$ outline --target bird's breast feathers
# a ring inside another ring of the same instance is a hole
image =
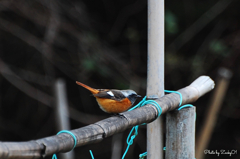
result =
[[[122,99],[121,101],[117,101],[113,99],[101,98],[96,97],[96,99],[99,105],[102,110],[108,113],[116,113],[123,112],[130,108],[132,105],[131,101],[127,98]]]

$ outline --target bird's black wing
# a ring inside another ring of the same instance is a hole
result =
[[[127,98],[120,92],[122,91],[116,90],[109,90],[105,91],[102,91],[97,94],[94,94],[95,97],[104,98],[111,99],[115,100],[120,101],[125,98]]]
[[[104,98],[112,99],[111,98],[113,97],[107,93],[109,91],[102,91],[97,94],[94,94],[95,97]]]

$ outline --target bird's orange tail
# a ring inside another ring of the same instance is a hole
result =
[[[89,90],[92,94],[96,94],[99,93],[99,90],[92,88],[80,82],[76,81],[77,84]]]

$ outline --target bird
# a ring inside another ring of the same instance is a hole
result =
[[[142,97],[135,92],[135,91],[129,89],[127,90],[108,89],[96,89],[88,86],[80,82],[76,81],[77,84],[83,87],[91,92],[96,99],[97,102],[99,106],[104,112],[112,114],[118,114],[128,110],[134,103],[135,102],[137,98]]]

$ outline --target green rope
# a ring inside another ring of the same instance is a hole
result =
[[[161,107],[156,101],[152,100],[146,100],[147,97],[145,96],[139,103],[127,111],[130,111],[143,106],[148,104],[152,104],[153,105],[157,108],[158,112],[158,117],[160,116],[162,112],[162,108]],[[122,157],[122,159],[125,157],[129,149],[129,148],[133,143],[133,141],[138,134],[138,129],[139,125],[137,125],[132,128],[127,138],[126,142],[128,146],[127,147]],[[165,90],[166,93],[175,93],[179,94],[180,98],[179,106],[178,110],[180,110],[186,107],[193,107],[193,105],[189,104],[188,104],[181,106],[182,104],[182,94],[179,92],[175,91]],[[145,152],[139,155],[139,159],[143,159],[147,156],[147,152]],[[94,159],[94,157],[91,150],[90,151],[90,152],[92,159]],[[166,147],[164,147],[163,150],[166,150]],[[141,125],[145,125],[147,123],[145,123]],[[132,136],[133,131],[135,131],[133,135]]]
[[[74,145],[72,149],[72,150],[76,147],[77,141],[77,139],[75,135],[71,132],[67,130],[62,130],[58,132],[57,135],[61,134],[62,133],[67,133],[71,135],[73,137],[74,141]],[[57,159],[57,158],[56,154],[53,154],[52,159]]]
[[[145,96],[137,105],[128,110],[129,111],[130,111],[137,108],[141,107],[148,104],[152,104],[153,105],[157,108],[158,112],[158,117],[160,116],[162,112],[162,108],[160,106],[156,101],[152,100],[146,100],[147,97]],[[133,144],[133,140],[134,140],[138,133],[138,129],[139,125],[135,126],[134,126],[130,132],[126,141],[128,146],[127,147],[122,157],[122,159],[124,159],[124,158],[128,151],[130,146]],[[145,152],[143,156],[141,153],[139,156],[140,158],[143,158],[147,155],[147,152]],[[131,135],[134,130],[135,130],[135,133],[132,135]],[[141,155],[141,157],[140,156]]]

